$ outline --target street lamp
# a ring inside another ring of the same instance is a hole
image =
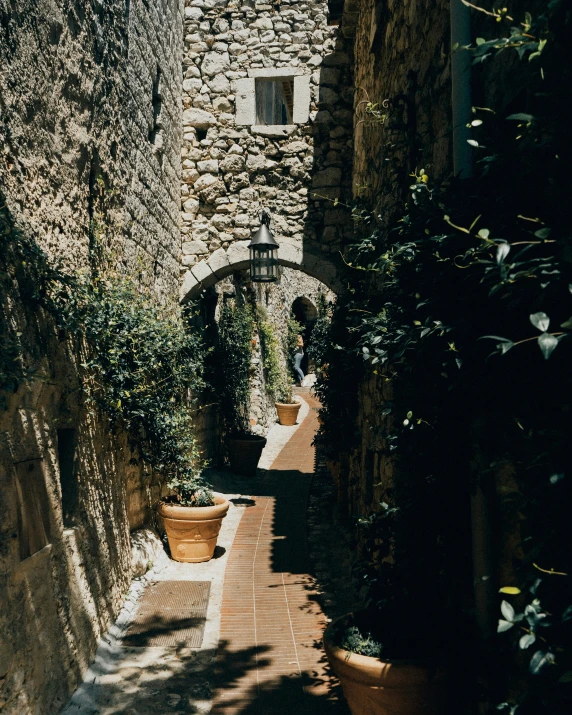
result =
[[[263,209],[261,220],[261,225],[253,237],[249,245],[250,253],[250,277],[253,282],[272,282],[277,280],[278,276],[278,258],[277,254],[279,246],[274,239],[269,227],[270,221],[270,213]]]

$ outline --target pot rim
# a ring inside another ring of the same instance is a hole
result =
[[[291,403],[286,403],[275,401],[275,406],[285,407],[290,408],[295,408],[295,407],[299,408],[302,406],[302,402],[300,399],[296,399],[296,401]]]
[[[257,442],[259,443],[263,441],[265,443],[267,442],[267,438],[265,436],[253,434],[231,434],[227,436],[227,440],[231,441],[256,443]]]
[[[360,611],[345,614],[337,618],[330,623],[324,632],[323,638],[325,647],[327,642],[330,651],[335,658],[342,659],[348,664],[350,660],[356,665],[361,665],[369,669],[374,663],[383,666],[388,666],[405,667],[410,666],[424,669],[438,666],[437,659],[432,659],[416,658],[406,659],[380,658],[372,656],[364,656],[345,649],[336,643],[334,635],[342,625],[349,625],[348,621],[354,618]]]
[[[221,494],[215,493],[214,498],[215,504],[206,506],[187,506],[165,502],[161,498],[157,504],[157,512],[164,518],[183,521],[199,520],[201,521],[225,516],[230,506],[230,502],[226,497]]]

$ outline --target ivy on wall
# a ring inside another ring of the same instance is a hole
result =
[[[202,379],[204,351],[200,338],[193,331],[190,324],[192,308],[180,309],[178,305],[162,305],[152,293],[144,290],[131,278],[105,268],[93,273],[68,274],[52,263],[39,247],[13,225],[6,207],[0,208],[0,254],[6,267],[2,274],[2,322],[0,332],[6,350],[2,349],[1,390],[15,392],[22,383],[37,378],[34,356],[40,349],[50,355],[50,340],[66,338],[74,357],[85,404],[90,409],[96,408],[106,415],[110,429],[123,428],[145,463],[165,477],[171,488],[178,490],[182,503],[208,502],[210,498],[201,478],[201,461],[193,431],[193,400],[203,387]],[[45,337],[49,324],[53,326],[52,336]]]
[[[361,519],[366,561],[363,567],[373,603],[409,626],[396,639],[427,633],[427,612],[434,614],[433,643],[449,629],[437,614],[457,613],[459,628],[466,619],[465,594],[472,589],[472,575],[467,567],[469,504],[473,478],[499,484],[498,502],[504,519],[519,522],[514,553],[493,534],[497,568],[512,572],[512,583],[499,582],[499,637],[488,654],[499,673],[505,673],[505,702],[499,704],[490,693],[491,709],[515,713],[566,713],[572,708],[572,535],[567,515],[572,493],[569,435],[572,431],[572,383],[569,367],[572,356],[572,257],[568,210],[572,155],[567,116],[561,110],[572,79],[568,37],[572,21],[567,3],[553,0],[536,19],[527,13],[516,19],[506,12],[490,11],[490,38],[479,38],[471,51],[477,76],[485,83],[489,64],[494,63],[494,75],[525,89],[507,106],[487,106],[482,96],[472,112],[475,179],[441,186],[433,183],[430,166],[418,167],[411,181],[411,196],[402,220],[389,228],[361,206],[354,211],[357,238],[345,255],[349,273],[349,290],[340,297],[334,313],[325,370],[318,387],[323,404],[321,441],[330,455],[354,453],[362,437],[352,429],[357,417],[356,395],[367,378],[390,379],[396,396],[383,405],[384,426],[378,437],[382,456],[393,460],[402,479],[384,486],[382,501],[375,514]],[[527,686],[511,692],[509,673],[519,671]],[[497,37],[499,26],[507,28],[506,36]],[[511,477],[499,477],[501,466]]]
[[[221,377],[220,386],[223,411],[228,430],[232,433],[248,433],[250,429],[249,419],[250,397],[250,375],[254,321],[251,306],[246,302],[239,302],[234,298],[225,300],[221,304],[218,326],[218,343],[217,348]]]

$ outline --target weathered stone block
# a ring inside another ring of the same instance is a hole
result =
[[[342,173],[342,169],[335,167],[328,167],[328,168],[318,172],[313,176],[312,186],[315,188],[336,186],[341,183]]]
[[[211,113],[201,109],[195,108],[190,108],[183,112],[183,126],[189,126],[201,129],[206,129],[216,124],[216,117]]]
[[[227,253],[224,248],[219,248],[212,254],[208,260],[209,267],[219,280],[230,272],[230,266]]]
[[[205,242],[199,239],[195,239],[191,241],[183,242],[182,246],[182,250],[183,254],[191,255],[204,254],[208,252],[208,248]]]
[[[197,164],[198,171],[202,174],[210,173],[214,173],[218,172],[219,168],[219,161],[212,159],[200,161]]]
[[[239,155],[234,154],[228,156],[220,162],[219,167],[222,172],[229,173],[238,173],[244,170],[245,166],[245,159]]]
[[[209,77],[223,73],[230,68],[230,58],[228,52],[208,52],[204,55],[201,66],[202,73]]]
[[[237,241],[227,248],[227,255],[229,263],[236,270],[247,268],[249,265],[249,248],[248,250],[249,241]]]

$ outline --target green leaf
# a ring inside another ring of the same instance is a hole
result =
[[[572,330],[572,318],[571,316],[568,320],[562,323],[561,323],[560,327],[561,327],[567,330]]]
[[[501,593],[511,595],[517,595],[521,593],[521,591],[518,587],[506,586],[499,589],[499,593]]]
[[[468,139],[467,142],[468,143],[472,146],[477,147],[479,147],[479,142],[473,139]]]
[[[551,228],[547,227],[543,227],[535,232],[534,236],[540,239],[544,240],[548,238],[551,232]]]
[[[481,238],[486,239],[489,237],[490,233],[489,229],[483,228],[479,230],[477,235]]]
[[[558,344],[558,338],[555,336],[548,333],[542,333],[538,338],[538,344],[542,352],[545,359],[549,359],[550,356]]]
[[[484,38],[480,37],[477,37],[475,42],[476,42],[477,47],[486,43],[486,41]]]
[[[530,660],[529,666],[530,674],[537,675],[546,667],[555,663],[555,658],[554,654],[548,651],[537,650]]]
[[[498,245],[496,253],[496,259],[499,266],[504,260],[510,251],[511,246],[507,243],[502,243]]]
[[[538,312],[529,316],[530,321],[534,327],[544,332],[548,330],[550,322],[550,320],[546,313],[542,312]]]
[[[521,637],[519,641],[519,645],[520,649],[526,649],[536,641],[536,636],[532,633],[527,633]]]
[[[501,612],[505,619],[510,622],[514,622],[515,612],[513,606],[507,601],[503,600],[501,603]]]
[[[501,619],[499,619],[498,623],[497,632],[500,633],[507,631],[514,626],[514,623]]]
[[[507,121],[510,120],[516,121],[531,122],[534,120],[534,116],[529,114],[523,113],[517,113],[509,115],[506,119]]]

